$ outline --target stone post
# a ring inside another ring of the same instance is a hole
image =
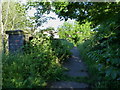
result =
[[[9,48],[9,52],[13,53],[17,51],[23,52],[21,51],[23,51],[22,48],[24,44],[24,35],[22,30],[13,30],[15,31],[11,30],[13,31],[6,31],[6,34],[10,35],[8,37],[8,42],[9,46],[8,44]]]

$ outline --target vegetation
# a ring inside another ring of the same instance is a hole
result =
[[[26,88],[41,87],[45,87],[49,81],[59,80],[60,76],[61,77],[63,69],[63,67],[61,67],[61,62],[70,55],[70,53],[69,51],[72,47],[67,42],[63,40],[59,40],[55,41],[52,37],[53,36],[48,36],[44,34],[40,33],[36,35],[35,35],[32,41],[25,45],[24,50],[27,51],[23,53],[25,54],[7,55],[5,55],[3,59],[3,88]]]
[[[36,21],[29,25],[35,24],[37,28],[39,26],[48,19],[50,19],[53,17],[44,18],[43,14],[50,13],[51,11],[56,13],[60,18],[65,20],[72,19],[77,20],[73,23],[66,22],[58,28],[58,33],[61,39],[54,39],[52,29],[44,30],[33,36],[32,40],[27,42],[23,48],[25,53],[21,54],[9,54],[5,53],[3,60],[3,88],[18,88],[45,87],[49,81],[53,81],[62,79],[65,80],[67,79],[62,75],[62,71],[64,70],[62,66],[62,62],[66,60],[66,58],[71,55],[70,50],[73,46],[72,43],[79,48],[82,57],[88,66],[88,68],[90,75],[90,80],[86,80],[89,78],[79,78],[81,79],[66,77],[71,80],[75,79],[77,81],[85,81],[91,84],[92,88],[120,88],[120,46],[119,48],[120,42],[119,43],[120,37],[120,2],[105,2],[107,3],[101,2],[97,3],[91,2],[38,2],[28,2],[25,6],[18,3],[12,3],[16,7],[11,7],[10,3],[3,3],[3,18],[2,24],[3,22],[4,30],[11,29],[9,28],[15,29],[18,27],[23,29],[24,26],[27,27],[25,23],[30,23],[29,20],[26,20],[26,9],[32,8],[32,7],[36,8],[37,12],[35,13],[35,17],[31,18]],[[10,8],[13,8],[14,11],[5,11],[7,10],[4,6],[8,6]],[[12,16],[13,12],[15,12],[15,16],[16,15],[20,17],[15,19]],[[49,32],[50,36],[44,34],[45,31]],[[4,17],[5,12],[7,12],[7,16]],[[6,19],[4,19],[7,18],[7,22]]]
[[[12,2],[11,0],[8,0],[8,2],[3,2],[2,5],[2,15],[3,21],[4,31],[16,29],[25,29],[26,27],[27,21],[28,21],[26,17],[26,13],[25,6],[21,4],[16,2]]]
[[[62,38],[63,38],[74,44],[75,46],[81,42],[83,42],[88,39],[90,38],[90,34],[93,33],[89,30],[91,29],[90,24],[91,23],[86,22],[85,24],[81,24],[81,26],[76,20],[73,24],[68,22],[66,22],[60,27],[57,29],[59,30],[58,33],[61,39]]]
[[[101,88],[101,85],[105,86],[104,85],[106,84],[105,88],[106,87],[110,87],[108,88],[114,87],[118,87],[120,85],[119,81],[120,75],[119,65],[120,63],[120,59],[119,55],[120,55],[119,45],[118,38],[120,38],[116,35],[119,33],[119,29],[115,27],[118,24],[116,23],[112,24],[110,23],[108,24],[107,22],[107,26],[104,22],[104,25],[101,24],[98,29],[95,30],[98,30],[92,38],[88,40],[84,43],[80,45],[79,46],[80,50],[82,54],[82,55],[89,65],[90,67],[91,74],[96,76],[98,80],[99,81],[95,84],[101,83],[99,84]],[[116,28],[118,32],[117,34],[114,32],[115,28]],[[86,56],[87,54],[87,58]],[[105,28],[106,27],[108,28]],[[98,73],[95,73],[96,72]]]
[[[25,5],[22,4],[18,2],[15,2],[11,0],[5,0],[7,1],[3,1],[1,5],[3,6],[1,6],[2,8],[2,14],[1,18],[2,16],[2,21],[1,25],[2,29],[1,31],[3,39],[2,41],[3,45],[3,49],[5,53],[6,52],[8,47],[7,46],[7,37],[5,33],[5,31],[12,30],[22,30],[27,31],[28,27],[32,26],[31,25],[31,24],[27,16],[27,11]]]
[[[120,18],[119,16],[120,12],[119,7],[116,7],[120,4],[119,2],[113,3],[83,3],[73,2],[71,3],[62,3],[58,5],[58,3],[55,3],[55,5],[59,7],[56,7],[57,8],[56,11],[57,12],[60,17],[64,17],[67,21],[68,18],[76,19],[80,23],[91,22],[90,26],[92,27],[91,31],[86,31],[90,34],[85,33],[86,38],[87,36],[90,38],[84,39],[82,40],[85,42],[80,41],[78,45],[78,46],[80,49],[82,56],[85,60],[89,67],[89,70],[91,74],[91,77],[93,77],[93,87],[102,88],[118,88],[120,85],[119,81],[120,79],[120,72],[119,68],[120,60],[120,51],[119,44],[120,28],[119,24],[120,24],[119,20]],[[88,29],[80,28],[85,32],[85,30],[87,30]],[[72,33],[70,32],[66,34],[70,35]],[[61,10],[59,11],[57,11],[58,8]],[[66,31],[62,33],[66,33],[68,31]],[[65,37],[63,38],[67,38],[69,37]],[[83,36],[80,37],[84,37],[84,34]],[[66,5],[65,6],[65,7],[62,6]]]

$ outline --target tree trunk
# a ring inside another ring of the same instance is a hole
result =
[[[1,51],[0,49],[2,55],[4,52],[4,47],[3,49],[4,45],[4,32],[2,19],[2,0],[0,0],[0,28],[1,32],[0,33],[1,33],[0,40],[1,44],[0,47]]]
[[[0,0],[0,32],[1,30],[0,34],[1,32],[0,37],[0,89],[3,89],[1,88],[2,86],[2,56],[4,51],[2,50],[4,50],[3,47],[4,43],[3,45],[4,41],[3,34],[4,36],[3,32],[4,30],[3,29],[2,16],[2,0]]]

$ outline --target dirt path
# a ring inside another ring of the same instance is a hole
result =
[[[71,77],[89,77],[87,70],[87,68],[85,64],[83,63],[85,62],[82,62],[81,58],[80,58],[78,49],[75,47],[71,50],[72,54],[72,58],[71,56],[68,60],[69,61],[65,63],[64,66],[65,67],[69,70],[64,73],[64,74]],[[72,90],[75,88],[88,88],[89,86],[89,85],[85,83],[81,83],[73,81],[56,81],[58,82],[54,82],[49,86],[52,88],[70,88]]]

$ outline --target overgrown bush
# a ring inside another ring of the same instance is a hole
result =
[[[52,47],[52,51],[54,51],[54,53],[59,59],[60,64],[62,62],[64,61],[62,60],[68,60],[66,58],[70,56],[71,54],[70,49],[72,49],[73,45],[73,44],[68,42],[67,40],[63,39],[53,39],[51,43]]]
[[[102,23],[99,27],[94,30],[95,32],[94,36],[90,39],[79,45],[79,47],[83,57],[88,64],[90,71],[93,76],[96,76],[96,81],[94,83],[95,87],[97,87],[118,88],[120,85],[120,55],[120,51],[119,44],[120,44],[119,40],[119,36],[118,34],[120,33],[119,28],[120,27],[118,21],[118,20],[114,19],[116,20],[112,19],[115,21],[109,21],[109,20],[104,23]]]
[[[55,58],[56,57],[49,56],[49,57],[45,54],[39,54],[39,57],[34,58],[34,54],[25,55],[21,55],[17,54],[19,55],[13,55],[5,56],[3,64],[3,88],[28,88],[39,87],[37,86],[42,87],[46,86],[46,82],[51,79],[54,80],[58,78],[62,71],[62,67],[57,64],[53,61]]]
[[[45,87],[49,81],[59,80],[60,76],[61,77],[63,69],[61,65],[60,66],[60,61],[61,61],[65,58],[70,55],[69,50],[70,48],[66,42],[60,40],[56,41],[52,40],[54,39],[46,35],[40,34],[37,35],[36,34],[29,44],[24,47],[24,53],[22,54],[13,54],[5,55],[3,59],[3,88],[28,88],[41,87]],[[64,54],[64,58],[63,56]],[[56,43],[57,42],[59,43]]]

